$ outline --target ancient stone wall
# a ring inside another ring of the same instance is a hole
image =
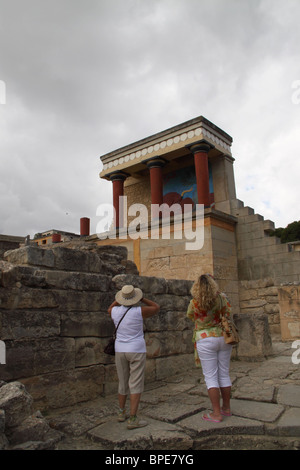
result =
[[[278,289],[280,315],[281,331],[282,339],[288,341],[298,339],[300,339],[300,283],[294,283],[294,285],[281,285]]]
[[[281,243],[279,238],[270,235],[270,231],[274,230],[274,223],[269,220],[265,220],[261,215],[255,214],[253,209],[249,207],[244,207],[240,200],[240,207],[236,209],[237,223],[236,230],[239,280],[246,280],[273,279],[275,285],[279,285],[282,283],[300,281],[300,251],[296,251],[296,246],[292,243]]]
[[[274,280],[270,278],[264,279],[245,281],[239,281],[240,310],[241,314],[264,314],[267,316],[272,337],[280,337],[281,332],[280,321],[278,295],[278,287],[274,285]]]
[[[255,213],[253,209],[245,206],[240,200],[238,203],[234,213],[237,217],[236,233],[238,265],[239,291],[239,305],[241,314],[254,315],[263,315],[267,316],[272,337],[284,339],[280,317],[280,309],[278,293],[283,283],[300,283],[300,252],[297,245],[293,243],[281,243],[279,238],[269,235],[274,229],[274,222],[265,219],[260,215]]]
[[[145,331],[148,353],[146,380],[152,381],[193,365],[191,334],[192,326],[185,317],[187,305],[190,298],[188,281],[176,281],[138,276],[135,266],[126,260],[127,250],[121,247],[97,247],[92,244],[72,242],[69,246],[65,244],[45,248],[28,246],[6,253],[5,260],[1,262],[0,299],[0,337],[6,347],[6,364],[1,366],[1,379],[7,382],[20,380],[32,396],[37,407],[42,410],[49,407],[61,407],[96,398],[100,394],[116,392],[117,388],[117,377],[113,358],[104,354],[103,349],[113,331],[113,325],[106,309],[114,299],[115,292],[126,283],[131,282],[142,287],[144,294],[161,305],[159,316],[147,320]]]

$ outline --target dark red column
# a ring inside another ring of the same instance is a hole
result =
[[[156,218],[159,216],[159,212],[157,208],[152,205],[159,205],[163,204],[163,180],[162,169],[165,164],[165,160],[159,158],[153,158],[145,162],[149,168],[150,174],[151,199],[151,214],[152,218]]]
[[[124,222],[123,217],[123,215],[120,209],[120,203],[119,198],[124,195],[124,182],[126,178],[126,177],[125,173],[117,172],[110,175],[110,180],[112,181],[113,187],[113,205],[115,213],[114,214],[114,224],[115,228],[119,228],[123,227]]]
[[[80,219],[80,235],[83,236],[89,236],[90,234],[90,219],[86,217],[84,217]]]
[[[198,204],[202,204],[206,207],[210,207],[209,179],[208,157],[208,153],[213,146],[209,143],[203,140],[189,146],[188,147],[194,156],[194,161],[197,186],[198,200]]]

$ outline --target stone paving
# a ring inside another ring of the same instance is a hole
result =
[[[138,429],[128,431],[126,422],[119,423],[116,416],[117,408],[117,396],[105,397],[70,408],[53,411],[46,416],[51,426],[63,433],[63,438],[57,446],[58,450],[68,449],[73,450],[202,450],[223,449],[300,450],[300,364],[293,364],[291,343],[275,342],[273,346],[273,355],[262,362],[248,362],[232,360],[231,366],[232,392],[231,405],[233,416],[224,418],[221,423],[206,422],[202,418],[203,413],[211,408],[201,370],[194,369],[163,381],[147,384],[141,400],[139,415],[148,421],[148,426]]]

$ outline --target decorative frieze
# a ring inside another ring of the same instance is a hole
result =
[[[199,118],[185,123],[185,126],[176,126],[168,131],[163,132],[137,142],[129,146],[124,147],[101,157],[103,164],[103,170],[100,176],[103,177],[107,173],[113,171],[119,167],[128,167],[135,163],[139,163],[146,158],[163,155],[177,149],[191,144],[195,141],[206,139],[221,152],[231,156],[231,146],[232,140],[230,136],[226,134],[204,118]]]

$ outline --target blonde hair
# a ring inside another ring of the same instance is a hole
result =
[[[214,305],[219,291],[218,286],[211,275],[207,274],[204,274],[199,277],[197,281],[195,281],[191,289],[191,294],[198,304],[199,308],[206,310],[210,310]]]

